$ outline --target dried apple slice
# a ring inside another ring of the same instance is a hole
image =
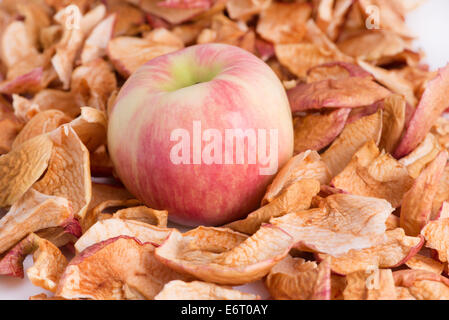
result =
[[[407,155],[417,147],[419,143],[421,143],[429,132],[435,122],[438,118],[448,106],[449,96],[449,90],[446,89],[449,87],[449,65],[439,70],[438,75],[433,80],[429,81],[414,114],[402,139],[394,154],[397,159]]]
[[[282,217],[271,219],[270,223],[284,230],[293,237],[295,246],[304,250],[321,253],[326,253],[336,256],[346,253],[353,249],[361,249],[368,248],[382,241],[386,229],[385,222],[393,210],[390,204],[384,200],[359,196],[342,194],[336,194],[330,196],[323,200],[323,207],[316,209],[288,214]]]
[[[448,262],[449,248],[447,240],[449,227],[449,202],[444,202],[441,210],[440,215],[437,220],[431,221],[424,227],[421,233],[426,240],[426,247],[434,249],[438,252],[438,259],[442,262]]]
[[[138,8],[128,3],[120,1],[113,1],[107,3],[108,7],[108,12],[117,14],[115,24],[113,30],[113,37],[121,36],[126,35],[134,35],[138,33],[140,29],[145,23],[145,14]]]
[[[47,110],[38,113],[29,121],[27,123],[15,139],[13,144],[13,148],[17,148],[18,146],[31,139],[37,136],[47,133],[56,129],[63,124],[70,122],[72,119],[62,112],[58,110]]]
[[[370,105],[387,97],[391,93],[386,89],[368,78],[351,77],[337,80],[330,79],[307,84],[300,84],[287,92],[292,111],[295,113],[310,110],[326,108],[353,108]]]
[[[80,108],[86,104],[83,98],[79,93],[75,92],[69,92],[53,89],[45,89],[36,94],[30,103],[37,105],[41,111],[53,109],[54,110],[59,110],[65,113],[72,118],[77,116],[81,113]]]
[[[398,74],[379,67],[376,67],[366,62],[359,60],[358,63],[363,69],[372,74],[377,81],[393,92],[403,95],[408,103],[412,106],[416,106],[417,100],[414,94],[413,86],[410,82],[398,75]]]
[[[160,228],[138,221],[119,219],[105,219],[97,222],[82,235],[75,244],[76,252],[81,252],[93,245],[111,238],[114,238],[120,236],[127,236],[135,238],[144,243],[161,244],[169,235],[172,229]]]
[[[18,135],[23,128],[23,124],[12,112],[8,112],[8,113],[4,115],[0,114],[0,155],[10,152],[13,146],[15,140]]]
[[[442,176],[448,159],[448,155],[446,151],[443,151],[422,171],[411,188],[404,196],[401,209],[400,224],[407,234],[413,236],[419,235],[421,230],[429,221],[432,210],[432,205],[438,186],[440,180]]]
[[[306,3],[286,3],[272,2],[270,5],[267,0],[264,2],[266,8],[261,12],[257,26],[257,33],[264,39],[273,43],[297,43],[301,41],[307,33],[306,23],[310,17],[312,12],[312,8],[310,4]],[[228,9],[233,4],[228,2]],[[241,1],[231,1],[234,3],[241,3]],[[269,6],[267,7],[267,2]]]
[[[23,278],[24,274],[23,269],[23,262],[27,255],[33,254],[34,265],[27,270],[28,279],[35,285],[50,291],[54,292],[61,276],[68,262],[59,249],[50,242],[37,236],[36,234],[32,233],[24,239],[13,248],[4,256],[0,262],[0,274],[8,275]]]
[[[436,136],[440,144],[447,149],[448,149],[449,145],[449,119],[448,119],[443,116],[444,117],[439,117],[436,121],[431,130],[431,133]]]
[[[352,77],[357,77],[368,78],[373,79],[372,75],[364,70],[359,66],[355,64],[343,62],[331,62],[311,68],[307,74],[307,83],[311,83],[325,80],[330,79],[337,80]]]
[[[93,152],[100,146],[106,143],[107,119],[105,113],[96,109],[88,107],[82,107],[81,110],[81,115],[70,123],[70,125],[76,133],[80,139],[89,151]]]
[[[300,153],[309,150],[319,151],[331,144],[335,140],[345,127],[351,109],[347,108],[342,108],[322,114],[313,114],[303,117],[295,118],[294,129],[294,153]]]
[[[403,264],[420,251],[424,243],[424,239],[419,237],[412,237],[406,236],[403,229],[400,228],[392,230],[386,231],[386,235],[383,241],[368,248],[357,250],[358,249],[351,250],[344,254],[337,257],[332,257],[331,267],[333,272],[344,275],[359,271],[365,271],[374,268],[393,268]],[[319,255],[320,258],[325,258],[327,255]]]
[[[364,117],[354,122],[347,125],[340,135],[322,155],[322,158],[330,170],[332,176],[336,176],[346,167],[357,150],[358,150],[366,143],[372,140],[377,144],[380,139],[382,131],[382,110],[380,110],[372,115]]]
[[[264,223],[268,223],[271,218],[282,216],[288,213],[306,210],[310,208],[313,197],[317,195],[320,191],[320,181],[313,179],[302,179],[285,188],[279,196],[266,205],[248,215],[248,217],[242,220],[236,221],[224,226],[239,232],[250,234],[254,234],[260,227]]]
[[[113,218],[129,220],[134,220],[159,227],[167,227],[168,215],[168,211],[162,210],[157,210],[149,208],[145,206],[136,206],[138,207],[133,207],[119,210],[113,214]]]
[[[19,76],[15,78],[10,80],[6,80],[0,83],[0,93],[11,95],[11,94],[28,93],[34,93],[40,90],[42,86],[41,85],[44,76],[44,72],[42,67],[38,67],[25,74]]]
[[[449,279],[447,278],[432,272],[421,270],[401,270],[393,273],[395,284],[397,287],[405,289],[406,293],[405,294],[417,300],[449,300]]]
[[[89,162],[89,152],[70,125],[66,124],[52,132],[48,134],[53,143],[53,149],[47,171],[43,177],[33,185],[36,190],[46,194],[67,198],[71,203],[75,217],[82,219],[86,212],[89,203],[91,199],[91,180]]]
[[[278,300],[330,300],[331,294],[331,279],[330,260],[323,260],[318,266],[316,262],[306,261],[300,258],[293,258],[289,255],[272,268],[265,281],[265,283],[272,297]]]
[[[89,36],[84,43],[84,46],[81,53],[81,63],[85,64],[92,61],[102,57],[106,55],[106,50],[109,42],[113,35],[114,29],[115,24],[117,19],[117,14],[112,14],[99,23],[92,31]]]
[[[157,260],[154,255],[154,246],[149,243],[142,243],[135,238],[120,236],[96,244],[88,248],[78,255],[70,262],[62,276],[55,295],[68,299],[77,299],[75,298],[106,300],[139,299],[153,299],[166,283],[173,280],[189,280],[188,278],[171,270]]]
[[[432,208],[431,220],[434,220],[441,216],[442,210],[442,209],[446,209],[447,205],[447,204],[444,203],[449,199],[449,165],[446,165],[442,176],[438,185],[436,194],[433,201]]]
[[[45,195],[33,189],[31,189],[26,193],[12,206],[8,212],[0,221],[0,254],[6,251],[28,234],[46,228],[61,226],[68,221],[73,218],[72,208],[68,200],[64,198]]]
[[[118,37],[110,40],[108,47],[108,54],[111,61],[119,73],[125,77],[127,77],[137,70],[142,65],[152,59],[165,54],[179,50],[183,47],[183,42],[179,39],[180,43],[170,43],[168,44],[155,42],[147,38],[127,37]],[[152,32],[157,32],[157,28],[156,30]]]
[[[443,149],[437,140],[435,136],[430,133],[426,137],[424,141],[418,145],[418,147],[405,157],[399,160],[400,163],[406,166],[410,174],[413,178],[417,178],[422,171],[428,164],[434,160]]]
[[[245,21],[252,17],[253,15],[258,14],[269,6],[272,0],[262,0],[258,1],[248,0],[227,0],[226,3],[226,8],[229,15],[232,19]]]
[[[180,280],[175,280],[166,284],[162,290],[153,300],[257,300],[261,298],[254,294],[240,292],[240,291],[225,287],[220,286],[210,283],[195,281],[187,283]]]
[[[347,285],[343,293],[344,299],[347,300],[396,300],[397,296],[395,284],[392,271],[389,269],[384,270],[375,270],[372,274],[363,270],[346,275]]]
[[[8,68],[13,66],[28,56],[37,56],[38,52],[36,48],[33,44],[33,40],[29,36],[25,22],[17,20],[12,22],[2,31],[1,40],[1,55],[2,61]]]
[[[416,255],[406,262],[406,264],[410,269],[417,270],[424,270],[432,272],[437,274],[441,274],[444,270],[444,264],[434,259],[420,254],[416,254]]]
[[[239,285],[258,280],[265,276],[273,266],[287,255],[293,243],[293,239],[281,229],[270,225],[264,225],[255,234],[245,240],[241,235],[239,240],[229,244],[229,237],[236,238],[229,230],[213,237],[209,236],[206,241],[200,241],[204,236],[204,232],[191,231],[183,235],[175,229],[163,244],[155,250],[155,255],[162,263],[179,272],[187,273],[207,282],[229,285]],[[223,246],[224,239],[227,246]]]
[[[332,180],[331,184],[335,187],[351,194],[384,199],[391,203],[394,208],[398,208],[401,204],[404,194],[412,187],[414,180],[409,174],[407,168],[401,164],[389,154],[381,153],[374,142],[372,140],[356,152],[348,166]]]
[[[300,180],[305,179],[315,179],[324,185],[330,182],[331,177],[327,168],[323,161],[321,159],[319,154],[315,151],[306,151],[290,159],[287,163],[279,172],[267,190],[262,202],[264,204],[271,202],[291,185]]]
[[[53,149],[52,141],[45,135],[39,136],[27,141],[9,153],[0,157],[0,207],[5,207],[13,205],[41,176],[48,167]]]
[[[141,0],[138,4],[144,11],[151,14],[161,18],[167,21],[172,24],[179,24],[186,21],[190,20],[200,14],[206,10],[205,8],[189,8],[183,9],[166,7],[158,5],[165,0]]]
[[[392,153],[395,149],[401,137],[405,125],[406,107],[406,103],[403,97],[399,95],[391,95],[384,100],[383,105],[383,127],[381,140],[379,145],[380,149],[384,149],[388,153]]]

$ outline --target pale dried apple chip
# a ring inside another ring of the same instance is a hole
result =
[[[347,300],[396,300],[397,298],[395,283],[391,269],[386,269],[382,270],[376,270],[371,273],[363,270],[346,275],[347,285],[343,293],[344,299]]]
[[[368,248],[382,241],[385,233],[386,227],[385,222],[393,210],[391,206],[387,201],[379,199],[343,194],[336,194],[330,196],[323,200],[323,206],[317,209],[287,214],[282,217],[271,219],[270,223],[284,230],[293,237],[295,246],[301,249],[321,253],[326,253],[335,256],[342,255],[353,249],[363,249]]]
[[[27,141],[9,153],[5,155],[0,156],[0,176],[1,182],[0,203],[0,207],[10,206],[16,203],[26,192],[41,176],[47,168],[53,151],[53,146],[52,141],[45,135],[39,136]]]
[[[96,244],[88,248],[78,255],[70,262],[61,278],[55,295],[68,299],[81,298],[105,300],[140,299],[153,299],[166,283],[173,280],[189,280],[189,278],[175,272],[158,261],[154,255],[154,246],[150,243],[143,243],[136,239],[131,237],[120,236]]]
[[[22,60],[28,56],[37,56],[38,52],[36,47],[33,45],[33,41],[28,34],[27,29],[25,22],[16,20],[10,23],[3,31],[1,37],[1,55],[2,61],[7,67],[11,67]]]
[[[353,156],[363,145],[372,140],[377,144],[380,140],[382,129],[382,119],[383,117],[382,110],[379,111],[369,116],[364,117],[354,122],[347,125],[339,136],[326,151],[322,154],[322,158],[330,170],[332,176],[338,175],[348,164]]]
[[[329,183],[331,178],[329,171],[317,152],[309,150],[293,157],[287,163],[279,172],[267,190],[262,201],[262,205],[271,202],[291,185],[300,180],[305,179],[315,179],[324,185]]]
[[[383,127],[381,140],[379,145],[380,149],[384,149],[388,153],[392,153],[395,149],[401,137],[403,130],[405,126],[406,108],[406,101],[402,96],[398,95],[391,95],[384,100],[383,105]]]
[[[260,227],[264,223],[268,223],[270,219],[284,215],[288,213],[306,210],[310,208],[313,197],[317,195],[320,191],[320,181],[313,179],[302,179],[285,188],[276,198],[269,203],[248,215],[245,219],[233,222],[224,226],[239,232],[250,234],[254,234]]]
[[[159,4],[165,0],[140,0],[137,4],[146,12],[161,18],[167,21],[172,24],[179,24],[186,21],[190,20],[195,17],[207,10],[206,8],[185,8],[183,9],[160,6]]]
[[[15,139],[13,144],[13,148],[17,148],[18,146],[31,139],[37,136],[47,133],[56,129],[63,124],[70,122],[72,119],[62,112],[58,110],[47,110],[38,113],[29,121],[27,123]]]
[[[442,176],[448,159],[448,153],[445,151],[439,153],[437,157],[423,170],[415,181],[412,187],[404,196],[402,203],[400,219],[401,226],[408,235],[414,236],[419,235],[421,230],[429,221],[431,215],[433,202],[438,186],[440,180]]]
[[[312,114],[302,117],[295,118],[294,127],[294,153],[300,153],[309,150],[319,151],[331,144],[343,130],[346,124],[351,109],[347,108],[342,108],[325,113],[317,114]]]
[[[445,210],[448,205],[444,203],[449,200],[449,165],[446,165],[442,176],[438,185],[436,194],[433,201],[432,209],[431,220],[434,220],[440,217],[443,209]]]
[[[117,19],[117,14],[112,14],[99,23],[92,31],[85,41],[84,46],[81,53],[81,63],[85,64],[92,61],[102,57],[106,55],[106,50],[109,42],[113,35],[114,29],[115,24]]]
[[[73,21],[71,19],[73,7],[68,7],[58,12],[59,19],[56,19],[64,26],[62,38],[56,46],[56,52],[51,61],[54,68],[65,90],[69,89],[70,87],[71,76],[76,57],[83,44],[84,38],[83,31],[79,28],[72,28]],[[81,13],[77,13],[81,16]]]
[[[128,220],[134,220],[138,221],[159,227],[167,227],[168,216],[168,212],[164,210],[157,210],[149,208],[145,206],[136,206],[138,207],[133,207],[119,210],[113,214],[113,218],[123,219]]]
[[[390,95],[389,91],[368,78],[353,77],[341,79],[336,80],[330,79],[307,84],[300,84],[287,92],[291,107],[292,113],[325,108],[353,108],[370,105],[385,98]]]
[[[33,185],[36,190],[46,194],[67,198],[71,203],[75,217],[82,219],[86,212],[89,203],[91,199],[91,180],[89,162],[89,152],[70,125],[65,124],[48,135],[53,143],[53,149],[47,172],[39,181]]]
[[[5,154],[11,151],[13,145],[16,138],[19,134],[23,127],[23,123],[11,112],[10,114],[6,115],[0,115],[0,155]]]
[[[409,298],[413,298],[417,300],[449,300],[449,279],[438,274],[432,272],[421,270],[401,270],[393,273],[396,286],[406,289],[405,295]]]
[[[416,254],[416,255],[406,262],[406,264],[410,269],[417,270],[424,270],[432,272],[437,274],[441,274],[444,270],[444,264],[434,259],[420,254]]]
[[[269,7],[272,1],[273,0],[227,0],[226,3],[226,8],[229,15],[232,19],[239,20],[246,20],[250,18],[254,15],[260,13]]]
[[[0,221],[0,253],[4,252],[30,233],[47,228],[61,226],[68,221],[73,218],[73,213],[71,205],[67,199],[59,197],[45,195],[33,189],[31,189],[26,193],[12,206],[8,212]]]
[[[121,36],[126,35],[134,35],[138,33],[141,27],[145,22],[145,14],[138,8],[128,3],[120,1],[113,1],[112,3],[108,3],[108,12],[117,14],[115,24],[113,30],[113,37]]]
[[[422,171],[428,164],[434,160],[443,149],[436,138],[433,134],[429,133],[426,137],[423,142],[418,145],[418,147],[405,157],[399,160],[400,163],[407,167],[410,174],[413,178],[417,178]]]
[[[76,133],[88,150],[92,152],[98,149],[98,147],[106,143],[107,119],[105,113],[96,109],[88,107],[82,107],[81,110],[81,115],[77,118],[70,122],[70,125]]]
[[[265,283],[272,297],[278,300],[330,300],[331,296],[331,280],[330,259],[322,261],[319,265],[315,262],[309,261],[299,258],[294,258],[289,255],[273,267],[266,278]]]
[[[239,285],[255,281],[265,276],[273,266],[287,255],[293,243],[293,238],[279,228],[269,225],[264,225],[252,236],[246,239],[240,236],[239,241],[234,241],[232,248],[227,242],[230,236],[235,239],[236,235],[229,234],[230,230],[213,237],[209,236],[207,242],[201,241],[197,238],[204,238],[204,232],[191,231],[183,235],[175,229],[163,244],[155,250],[155,255],[162,263],[179,272],[190,274],[203,281],[229,285]],[[223,245],[223,240],[226,240],[226,246]]]
[[[285,3],[273,2],[261,12],[257,26],[257,33],[264,39],[273,43],[283,44],[284,43],[297,43],[302,41],[307,31],[306,24],[310,17],[312,12],[312,8],[310,4],[306,3]],[[242,1],[231,1],[240,4]],[[231,4],[228,1],[228,9]],[[256,2],[254,1],[245,1],[248,2]]]
[[[409,124],[404,136],[401,140],[399,145],[395,151],[394,155],[397,159],[407,155],[417,147],[425,138],[436,121],[448,106],[449,96],[449,90],[446,89],[449,87],[449,65],[439,70],[439,71],[435,78],[428,82],[425,90]]]
[[[172,229],[163,228],[159,228],[139,221],[119,219],[105,219],[97,222],[82,235],[75,244],[75,249],[80,252],[97,243],[120,236],[126,236],[135,238],[144,243],[152,243],[158,245],[162,243],[169,235]]]
[[[33,104],[37,106],[38,110],[42,111],[47,110],[59,110],[65,113],[69,116],[73,118],[78,116],[81,112],[80,108],[85,105],[84,97],[78,92],[69,92],[60,90],[52,89],[45,89],[36,94],[28,103]]]
[[[448,262],[449,250],[448,241],[447,241],[449,226],[449,216],[448,212],[449,207],[449,203],[444,202],[441,211],[440,216],[437,220],[431,221],[424,227],[421,233],[426,240],[426,247],[436,250],[438,254],[438,259],[442,262]]]
[[[412,187],[414,180],[409,174],[407,168],[400,163],[390,155],[379,151],[375,143],[371,140],[355,153],[351,161],[346,168],[331,181],[331,185],[347,193],[364,196],[384,199],[388,201],[394,208],[398,208],[401,204],[404,194]]]
[[[152,59],[165,54],[176,51],[183,47],[182,39],[178,44],[171,43],[167,44],[153,41],[147,38],[127,37],[118,37],[110,40],[108,47],[108,55],[112,63],[119,73],[125,77],[128,77],[142,65]],[[152,32],[158,32],[157,29]]]
[[[179,280],[175,280],[166,284],[162,290],[153,300],[257,300],[261,298],[257,295],[248,293],[244,293],[230,288],[216,285],[215,284],[198,281],[188,282],[189,283]]]
[[[23,266],[23,262],[27,255],[33,254],[34,265],[26,270],[29,280],[35,285],[50,291],[54,292],[61,276],[68,262],[59,249],[50,242],[41,238],[35,234],[31,233],[7,253],[0,262],[0,274],[9,275],[22,278],[24,277]]]
[[[403,264],[420,251],[424,243],[424,239],[419,237],[410,237],[406,235],[403,229],[400,228],[392,230],[386,231],[385,237],[381,242],[369,247],[362,249],[353,249],[344,254],[337,257],[332,257],[332,261],[331,265],[332,271],[342,275],[346,275],[354,272],[370,270],[374,268],[392,268],[397,267]],[[319,254],[319,258],[325,258],[326,255]]]
[[[439,117],[436,121],[431,130],[431,133],[436,136],[440,144],[447,149],[449,148],[449,119],[448,119],[444,117]]]

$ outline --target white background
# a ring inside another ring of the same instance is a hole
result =
[[[449,62],[449,20],[448,16],[449,10],[449,0],[428,0],[427,3],[409,15],[407,20],[410,27],[418,38],[417,43],[417,47],[423,48],[427,55],[426,62],[434,69],[444,66]],[[23,280],[0,276],[0,299],[28,299],[29,296],[45,292],[41,288],[33,286],[26,278]],[[259,294],[264,298],[268,297],[262,283],[259,282],[251,285],[244,286],[242,290]],[[28,256],[25,262],[25,270],[31,266],[32,262],[31,256]]]

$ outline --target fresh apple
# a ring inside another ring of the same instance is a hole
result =
[[[200,225],[219,225],[240,219],[258,207],[266,188],[277,172],[293,155],[293,132],[292,117],[287,96],[281,83],[274,73],[264,62],[248,52],[236,47],[220,44],[205,44],[191,47],[153,59],[138,69],[125,83],[111,108],[108,132],[108,148],[117,173],[130,192],[146,204],[156,209],[168,210],[171,221],[191,226]]]

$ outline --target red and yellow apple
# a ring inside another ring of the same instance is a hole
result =
[[[157,209],[167,209],[171,221],[191,226],[200,225],[221,225],[243,217],[259,206],[266,188],[280,167],[291,158],[293,151],[293,134],[292,117],[288,100],[283,86],[272,70],[262,61],[248,52],[236,47],[220,44],[205,44],[191,47],[153,59],[141,67],[130,77],[122,88],[110,112],[108,139],[109,151],[118,176],[133,194],[147,205]]]

